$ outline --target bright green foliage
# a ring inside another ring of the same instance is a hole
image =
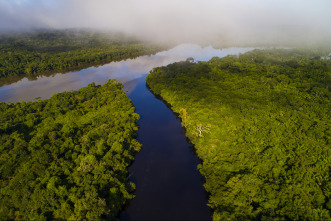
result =
[[[64,220],[84,220],[115,219],[119,211],[127,199],[133,198],[132,192],[135,188],[134,184],[128,182],[128,167],[135,153],[140,150],[141,145],[133,138],[137,129],[136,122],[139,117],[134,111],[135,109],[132,103],[126,96],[122,90],[122,85],[114,80],[110,80],[102,86],[97,86],[93,83],[77,91],[55,94],[50,99],[35,102],[8,104],[0,102],[0,175],[1,179],[0,188],[0,219],[35,220],[55,219]]]
[[[179,114],[186,129],[188,137],[195,146],[198,155],[204,162],[198,167],[206,180],[205,187],[210,194],[209,205],[214,211],[213,220],[330,220],[331,202],[331,182],[330,178],[331,160],[331,114],[330,92],[331,86],[331,60],[314,52],[306,50],[274,50],[254,50],[243,55],[214,58],[207,62],[181,62],[154,69],[147,77],[147,82],[152,91],[160,96],[171,105],[173,110]]]
[[[31,77],[37,74],[73,70],[97,64],[102,64],[114,61],[126,59],[148,54],[153,54],[163,49],[159,46],[144,42],[118,34],[114,34],[83,31],[39,31],[35,32],[22,34],[0,35],[0,78],[8,77],[27,76]]]

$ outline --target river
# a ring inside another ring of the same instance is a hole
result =
[[[25,78],[15,83],[0,87],[0,100],[5,102],[30,101],[37,97],[48,98],[54,93],[79,89],[91,83],[102,84],[111,78],[115,78],[124,84],[124,89],[136,107],[136,112],[140,115],[138,135],[137,139],[143,146],[141,151],[136,155],[135,160],[129,169],[130,175],[130,180],[136,183],[135,198],[128,203],[120,215],[121,220],[211,220],[211,212],[207,205],[206,193],[203,188],[203,178],[197,169],[199,161],[194,152],[192,145],[187,142],[184,131],[179,120],[166,105],[149,91],[146,86],[145,78],[151,69],[178,61],[185,60],[189,57],[193,57],[196,61],[206,61],[215,56],[221,57],[231,54],[237,54],[252,50],[252,48],[230,48],[219,50],[210,47],[201,47],[197,45],[186,44],[149,56],[142,56],[135,59],[131,59],[110,63],[102,66],[92,67],[78,71],[39,77],[35,80],[31,81]]]

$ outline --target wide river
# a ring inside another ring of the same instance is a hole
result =
[[[35,80],[31,81],[25,78],[15,83],[0,87],[0,102],[30,101],[37,97],[48,98],[54,93],[79,89],[91,83],[102,84],[111,78],[115,78],[124,84],[124,89],[136,107],[136,112],[140,115],[138,135],[137,139],[143,146],[141,151],[136,155],[135,160],[129,169],[130,175],[130,180],[136,183],[135,198],[128,204],[120,215],[121,220],[211,220],[211,212],[207,205],[207,197],[203,187],[203,178],[197,169],[199,161],[194,152],[193,146],[187,142],[184,131],[179,120],[165,104],[157,98],[147,89],[145,79],[150,70],[155,67],[162,66],[178,61],[185,60],[189,57],[193,57],[196,61],[206,61],[215,56],[221,57],[231,54],[237,54],[247,52],[253,48],[230,48],[219,50],[210,47],[202,47],[195,45],[185,44],[166,51],[149,56],[143,56],[118,62],[114,62],[98,67],[92,67],[78,71],[44,77],[39,77]]]

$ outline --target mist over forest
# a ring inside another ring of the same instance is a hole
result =
[[[295,46],[299,44],[308,45],[326,43],[330,43],[331,31],[331,12],[331,2],[327,0],[316,0],[271,1],[253,0],[249,1],[241,0],[232,1],[220,0],[199,1],[195,0],[183,0],[179,1],[171,0],[138,0],[117,1],[113,0],[97,0],[93,1],[85,0],[14,0],[10,1],[0,0],[0,32],[15,31],[24,31],[43,28],[50,29],[87,28],[120,32],[136,36],[147,40],[162,41],[170,41],[178,43],[188,42],[199,43],[221,42],[236,45],[253,45],[257,43],[261,44]]]
[[[331,0],[179,0],[0,0],[0,102],[0,145],[0,220],[214,220],[331,220],[331,151],[330,146],[331,130]]]

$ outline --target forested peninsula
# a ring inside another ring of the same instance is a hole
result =
[[[151,90],[170,104],[173,111],[178,113],[186,130],[186,135],[195,146],[197,154],[202,161],[198,168],[206,180],[204,186],[209,194],[209,206],[213,209],[213,220],[331,220],[331,182],[330,178],[331,160],[331,105],[330,101],[331,69],[330,51],[322,52],[304,49],[266,49],[220,58],[216,57],[207,62],[192,63],[192,59],[153,69],[146,80]]]
[[[0,35],[0,83],[5,83],[11,79],[2,79],[7,77],[18,78],[24,76],[32,78],[38,74],[44,74],[58,72],[64,72],[79,69],[93,65],[98,65],[120,60],[146,55],[150,55],[165,49],[166,48],[155,44],[148,43],[133,37],[129,37],[121,34],[83,30],[45,30],[33,31],[25,33],[20,33],[4,34]]]
[[[133,138],[136,136],[138,114],[134,113],[135,107],[122,90],[122,85],[115,80],[110,80],[102,86],[97,86],[93,83],[77,91],[54,94],[50,99],[32,102],[8,103],[0,103],[0,220],[98,220],[103,219],[114,220],[127,199],[133,198],[132,192],[135,188],[134,184],[128,181],[128,167],[135,153],[140,150],[141,144]]]

